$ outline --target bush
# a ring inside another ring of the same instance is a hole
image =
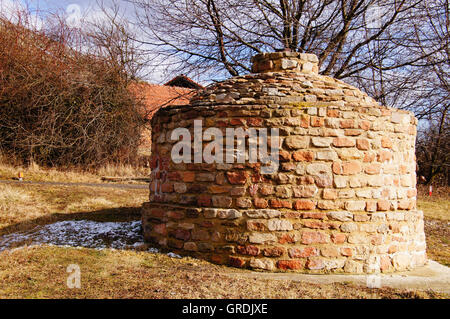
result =
[[[0,151],[25,163],[32,161],[45,166],[96,166],[114,162],[131,162],[135,157],[140,138],[140,131],[144,121],[138,111],[139,103],[128,89],[128,76],[121,66],[98,50],[93,52],[91,47],[86,45],[82,36],[63,26],[50,33],[27,30],[23,25],[0,19]]]

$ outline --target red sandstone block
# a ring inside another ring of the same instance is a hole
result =
[[[280,161],[290,161],[291,159],[291,153],[287,151],[283,150],[280,150],[279,153],[279,157]]]
[[[187,171],[182,171],[184,172],[180,172],[181,178],[183,182],[193,182],[195,179],[195,172]]]
[[[355,127],[355,123],[353,119],[344,119],[346,120],[341,120],[340,123],[340,128],[345,129],[349,129],[350,127],[350,129]]]
[[[302,233],[302,237],[301,240],[303,244],[312,244],[327,243],[329,240],[329,235],[326,234],[321,232],[315,231],[306,231]]]
[[[230,256],[229,259],[229,265],[233,267],[237,267],[240,268],[244,267],[246,262],[245,261],[243,258]]]
[[[314,153],[310,151],[297,151],[293,153],[293,159],[296,161],[302,161],[311,162],[314,158]]]
[[[246,255],[256,256],[259,255],[260,251],[260,249],[256,246],[252,245],[248,245],[246,246],[237,246],[237,251],[239,254]]]
[[[168,175],[168,179],[171,181],[180,181],[181,179],[180,174],[177,172],[169,172]]]
[[[347,257],[351,257],[353,255],[353,251],[352,248],[346,247],[345,248],[341,248],[341,250],[340,250],[342,255]]]
[[[225,257],[221,255],[216,254],[212,254],[210,258],[213,263],[220,264],[224,264],[225,262]]]
[[[366,139],[357,139],[356,142],[356,147],[360,150],[368,150],[369,148],[369,141]]]
[[[327,112],[327,116],[330,117],[339,117],[339,110],[335,109],[328,109]]]
[[[266,225],[262,222],[253,220],[247,220],[247,229],[251,231],[263,231],[267,230],[267,229]]]
[[[320,117],[312,116],[311,119],[311,126],[314,127],[323,127],[324,125],[324,118]]]
[[[322,269],[324,268],[324,264],[322,260],[321,259],[313,258],[309,258],[307,262],[306,263],[306,268],[310,269],[311,270],[317,270]]]
[[[362,134],[363,133],[359,130],[355,129],[345,129],[344,131],[344,135],[347,136],[358,136]]]
[[[392,266],[391,258],[388,256],[381,256],[380,259],[380,267],[381,271],[389,271]]]
[[[279,241],[277,241],[281,244],[290,243],[295,243],[295,240],[294,235],[288,234],[283,234],[279,239]]]
[[[259,127],[262,126],[263,120],[262,118],[248,118],[247,120],[247,124],[250,126],[256,127],[255,126]]]
[[[390,202],[387,200],[381,200],[377,201],[377,210],[380,211],[386,211],[390,210],[390,206],[391,206]]]
[[[252,206],[252,202],[251,199],[245,198],[236,198],[236,206],[242,208],[250,208]]]
[[[246,182],[249,175],[247,172],[243,171],[234,171],[232,172],[227,172],[227,177],[231,185],[232,184],[237,184],[244,185]]]
[[[215,182],[219,185],[223,185],[225,182],[225,174],[222,172],[220,172],[216,174]]]
[[[229,125],[228,120],[219,120],[217,121],[216,122],[216,126],[219,127],[228,127]]]
[[[311,210],[315,209],[316,203],[310,200],[296,200],[294,204],[294,208],[297,210]]]
[[[298,184],[301,185],[310,185],[315,183],[315,181],[313,177],[311,176],[300,176],[300,178],[298,180]]]
[[[364,130],[367,131],[370,129],[371,125],[372,124],[368,121],[364,120],[359,122],[359,127]]]
[[[298,258],[314,256],[318,256],[319,254],[319,252],[317,248],[311,247],[306,247],[302,248],[293,248],[289,249],[288,253],[290,258]]]
[[[306,218],[317,219],[325,219],[326,217],[326,213],[324,212],[303,212],[302,215],[303,218],[308,219]]]
[[[377,203],[372,201],[367,201],[366,204],[366,211],[371,212],[375,212],[377,209]]]
[[[230,121],[230,125],[236,126],[234,125],[240,125],[238,126],[244,125],[246,124],[246,120],[241,118],[232,118]]]
[[[342,165],[342,174],[347,175],[353,175],[358,173],[361,172],[362,168],[360,163],[355,161],[351,161],[353,162],[343,162]]]
[[[215,194],[226,193],[230,191],[230,187],[228,186],[211,185],[208,189],[209,189],[209,192]]]
[[[355,146],[355,141],[351,139],[344,137],[333,138],[333,145],[336,147],[351,147]]]
[[[296,270],[303,269],[304,265],[304,262],[300,260],[279,260],[277,263],[277,267],[282,270]]]
[[[335,233],[331,235],[331,239],[333,243],[338,244],[344,243],[346,240],[347,236],[345,234],[339,233]]]
[[[303,115],[302,117],[300,126],[303,128],[308,128],[309,126],[309,116],[307,115]]]
[[[333,162],[332,166],[332,170],[334,174],[338,174],[338,175],[342,174],[342,167],[340,162]]]
[[[272,208],[292,208],[292,203],[290,201],[275,199],[270,199],[269,203]]]
[[[267,208],[269,205],[267,200],[262,198],[255,198],[254,200],[254,204],[256,208]]]
[[[268,247],[263,250],[263,255],[267,257],[278,257],[282,256],[285,252],[286,251],[285,248],[281,247]]]
[[[324,189],[322,194],[324,199],[328,199],[332,200],[337,199],[337,191],[334,189]]]
[[[321,255],[325,257],[336,257],[340,256],[340,253],[338,248],[334,246],[327,246],[322,248],[321,249]]]
[[[274,189],[273,185],[267,184],[261,184],[259,188],[259,192],[263,195],[270,195],[274,193]]]
[[[284,211],[283,216],[290,219],[295,218],[301,218],[302,214],[301,212],[285,212]],[[300,229],[304,226],[300,223],[293,223],[292,226],[295,229]]]
[[[306,220],[303,222],[304,226],[305,227],[315,229],[328,229],[329,225],[328,223],[325,223],[321,221],[315,220]]]
[[[165,193],[170,193],[174,191],[174,187],[173,184],[174,183],[168,182],[161,184],[161,191]]]
[[[366,152],[364,155],[363,161],[367,163],[368,162],[373,162],[375,159],[375,154],[370,152]]]
[[[392,143],[391,139],[387,138],[389,137],[383,136],[381,139],[381,144],[383,148],[388,148],[392,149],[393,144]]]
[[[211,206],[211,196],[209,195],[204,194],[200,194],[197,199],[197,204],[200,206],[204,206],[206,207]]]

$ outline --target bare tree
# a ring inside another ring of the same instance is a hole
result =
[[[127,20],[124,11],[116,0],[105,4],[104,0],[96,0],[96,8],[99,10],[101,18],[93,20],[85,20],[79,31],[83,33],[87,46],[91,47],[102,55],[107,57],[110,62],[125,70],[130,80],[135,80],[139,78],[145,77],[145,64],[144,53],[139,42],[132,40],[137,37],[132,26]]]
[[[426,33],[421,33],[419,28],[414,29],[418,45],[429,43],[436,47],[443,47],[438,53],[427,58],[428,66],[423,67],[416,71],[415,80],[417,93],[413,100],[415,112],[419,119],[423,120],[418,132],[417,149],[417,158],[419,166],[419,174],[424,177],[426,184],[437,182],[450,185],[450,122],[448,118],[448,113],[450,106],[450,17],[450,8],[448,0],[433,1],[433,6],[427,5],[423,6],[423,18],[420,23],[426,26]]]
[[[421,1],[415,0],[340,0],[336,1],[296,0],[281,0],[277,1],[263,0],[244,1],[234,0],[176,0],[172,1],[160,0],[128,0],[135,5],[138,25],[141,29],[142,37],[137,40],[148,45],[151,50],[178,63],[179,69],[201,72],[226,70],[228,74],[233,76],[250,71],[250,56],[260,52],[288,48],[294,51],[316,53],[319,57],[322,74],[328,74],[340,79],[364,76],[364,72],[374,68],[384,71],[390,71],[423,62],[426,57],[434,54],[440,48],[433,48],[424,52],[416,49],[412,37],[415,31],[408,25],[419,12]],[[376,16],[374,23],[369,23],[371,14]]]
[[[142,31],[136,40],[146,45],[152,53],[156,53],[174,67],[176,72],[191,72],[195,74],[207,74],[214,79],[250,72],[250,57],[258,53],[288,48],[294,51],[314,53],[319,57],[320,73],[343,79],[367,92],[383,105],[412,110],[420,120],[419,129],[418,157],[420,166],[428,181],[448,167],[447,145],[449,144],[447,118],[449,95],[449,43],[450,25],[448,0],[256,0],[249,1],[231,0],[127,0],[135,6],[136,24]]]

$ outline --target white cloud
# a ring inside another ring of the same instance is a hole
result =
[[[23,4],[20,0],[0,0],[0,16],[10,21],[15,23],[21,20],[23,24],[29,28],[39,30],[43,27],[43,20],[39,17],[37,13],[30,12]]]

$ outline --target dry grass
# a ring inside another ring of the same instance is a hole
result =
[[[24,176],[24,180],[33,181],[67,182],[94,183],[102,183],[101,177],[148,177],[150,174],[150,170],[146,168],[136,168],[130,165],[119,164],[115,165],[106,165],[94,171],[87,171],[79,169],[69,169],[65,170],[52,168],[43,168],[35,164],[24,167],[19,165],[15,166],[2,163],[0,158],[0,180],[10,180],[18,177],[19,172],[22,172]]]
[[[428,187],[423,185],[419,185],[418,190],[418,208],[424,212],[425,220],[425,232],[427,236],[427,251],[428,257],[436,261],[445,265],[450,266],[450,187],[434,187],[432,196],[428,196]]]
[[[240,270],[214,265],[207,262],[190,258],[173,259],[161,254],[154,254],[146,252],[82,249],[55,247],[33,247],[0,253],[0,298],[434,298],[449,297],[434,292],[408,291],[396,289],[370,289],[348,284],[340,284],[318,285],[284,280],[254,279],[248,278]],[[87,219],[103,221],[116,221],[135,220],[139,218],[139,208],[143,202],[147,200],[148,191],[144,189],[119,189],[84,187],[64,187],[33,185],[0,185],[0,235],[11,232],[27,230],[39,224],[46,224],[61,220],[78,219]],[[448,220],[447,202],[439,204],[442,198],[436,201],[437,209],[429,210],[429,200],[419,200],[419,207],[425,210],[428,254],[431,258],[447,265],[450,259],[448,246],[449,234],[448,228],[445,224]],[[66,269],[69,264],[77,264],[81,267],[82,277],[82,289],[68,289],[66,285],[67,274]]]
[[[51,186],[20,184],[0,184],[0,235],[11,232],[27,230],[37,225],[47,224],[61,220],[76,219],[90,219],[114,221],[121,220],[138,219],[140,206],[148,197],[148,191],[144,189],[125,189],[90,187]]]
[[[256,279],[247,277],[240,271],[216,265],[190,258],[173,259],[161,254],[131,251],[121,251],[47,247],[35,247],[0,253],[0,298],[175,298],[393,298],[445,298],[445,296],[431,292],[408,291],[388,288],[371,289],[350,284],[314,284],[284,280]],[[68,274],[66,270],[69,264],[78,264],[81,271],[81,289],[67,289],[66,282]]]

